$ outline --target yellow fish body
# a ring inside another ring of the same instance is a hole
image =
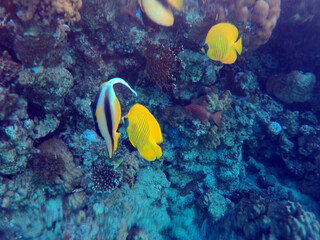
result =
[[[130,87],[126,81],[120,78],[114,78],[100,85],[99,91],[94,102],[91,105],[93,116],[95,123],[96,130],[99,136],[105,139],[107,147],[108,155],[111,159],[114,151],[116,151],[120,134],[117,132],[118,126],[120,122],[121,116],[121,107],[118,99],[115,94],[113,87],[114,84],[121,83],[127,87],[136,95],[138,94]]]
[[[132,145],[137,148],[141,156],[147,160],[152,161],[162,156],[162,152],[161,147],[157,144],[163,142],[163,138],[159,124],[152,114],[151,114],[147,108],[139,104],[135,104],[130,110],[127,115],[122,118],[127,128],[126,129],[129,139]]]
[[[160,25],[165,26],[172,26],[174,22],[173,12],[172,11],[170,6],[165,6],[158,0],[138,0],[138,2],[142,11],[154,22]],[[183,6],[183,0],[168,0],[168,4],[172,6],[178,10],[181,11]]]
[[[213,26],[209,31],[206,37],[204,46],[201,50],[206,53],[208,57],[214,60],[219,61],[226,64],[230,64],[234,63],[237,58],[237,53],[240,55],[242,51],[242,38],[238,39],[238,30],[233,24],[227,23],[220,23]]]

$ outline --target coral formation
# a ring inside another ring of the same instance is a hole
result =
[[[146,71],[150,76],[150,80],[155,83],[160,87],[168,91],[174,88],[176,80],[174,73],[180,65],[180,59],[176,56],[182,50],[179,48],[166,48],[160,44],[155,44],[147,41],[146,48],[144,53],[146,60]]]
[[[314,214],[304,210],[299,203],[288,201],[276,201],[268,203],[268,201],[262,197],[253,194],[246,198],[241,199],[238,205],[231,216],[225,224],[224,229],[226,236],[230,234],[233,231],[237,231],[246,239],[268,238],[285,239],[289,239],[300,238],[305,239],[306,236],[311,239],[317,239],[319,235],[319,231],[320,224]]]
[[[103,165],[105,166],[98,166],[94,168],[93,169],[91,173],[91,178],[92,186],[95,192],[100,193],[109,193],[116,189],[119,184],[120,183],[122,178],[122,174],[111,167],[107,165]]]
[[[5,86],[5,85],[13,80],[18,74],[21,70],[21,68],[22,68],[20,64],[12,60],[12,58],[7,51],[3,51],[0,58],[0,70],[1,86]]]
[[[43,1],[37,0],[29,0],[25,1],[21,0],[13,0],[14,3],[20,8],[17,15],[22,21],[28,21],[37,19],[38,20],[40,16],[45,17],[47,21],[52,19],[55,14],[59,14],[64,15],[64,18],[68,21],[78,21],[81,19],[79,11],[82,6],[82,0],[47,0]]]
[[[34,163],[34,167],[36,172],[39,176],[45,180],[54,181],[58,190],[60,185],[64,188],[62,191],[67,192],[71,192],[80,185],[82,175],[82,171],[76,167],[74,162],[73,157],[66,144],[62,140],[58,139],[49,139],[42,143],[39,147],[40,153],[37,157]]]
[[[142,24],[135,14],[138,6],[135,0],[9,0],[0,3],[0,239],[106,239],[207,239],[319,239],[320,157],[319,97],[320,55],[318,46],[320,17],[319,4],[316,0],[304,1],[256,0],[184,1],[183,12],[176,12],[174,26],[167,28],[156,25],[146,19]],[[114,77],[122,77],[139,95],[135,99],[123,86],[115,86],[123,117],[135,103],[145,105],[159,122],[164,140],[161,146],[163,154],[159,161],[151,162],[145,161],[131,144],[126,133],[126,123],[120,123],[117,130],[120,134],[118,147],[112,158],[108,157],[104,140],[96,133],[90,106],[101,84]],[[211,27],[219,22],[229,22],[236,26],[243,41],[243,53],[233,65],[226,65],[209,59],[201,50],[206,35]],[[222,117],[220,122],[212,116]]]
[[[316,78],[314,74],[309,72],[310,73],[304,73],[297,71],[293,71],[288,74],[283,76],[275,76],[268,79],[266,87],[268,92],[274,95],[279,99],[284,102],[290,104],[296,102],[296,103],[310,101],[312,98],[313,90],[316,82]]]

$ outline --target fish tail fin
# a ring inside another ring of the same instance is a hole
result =
[[[128,83],[124,80],[120,78],[116,77],[118,78],[114,78],[108,81],[112,84],[110,85],[113,85],[119,83],[123,84],[124,85],[128,88],[137,96],[137,95],[136,91],[132,89]]]
[[[220,110],[213,113],[210,113],[210,117],[209,118],[219,127],[221,126],[221,122],[222,110]]]
[[[149,161],[154,161],[156,159],[161,157],[162,155],[162,151],[160,146],[155,143],[152,143],[150,142],[146,144],[140,149],[138,147],[138,150],[142,157]]]
[[[242,38],[240,37],[237,42],[235,42],[234,46],[238,54],[241,55],[242,51]]]
[[[183,7],[183,0],[168,0],[168,3],[172,6],[179,11],[181,11]]]

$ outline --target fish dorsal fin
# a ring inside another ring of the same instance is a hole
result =
[[[120,78],[113,78],[111,79],[110,79],[107,83],[109,87],[113,87],[114,84],[120,83],[124,85],[128,88],[137,96],[137,95],[136,91],[132,89],[126,81]]]
[[[237,27],[230,23],[221,23],[221,27],[223,27],[225,32],[226,30],[228,33],[228,38],[234,42],[238,39],[238,35],[239,35]]]

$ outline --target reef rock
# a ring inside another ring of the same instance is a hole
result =
[[[275,96],[280,100],[286,103],[290,104],[294,102],[305,102],[309,101],[312,97],[313,91],[314,86],[316,82],[316,76],[312,73],[303,73],[299,71],[293,71],[288,74],[284,76],[279,76],[270,78],[267,82],[267,91]]]

